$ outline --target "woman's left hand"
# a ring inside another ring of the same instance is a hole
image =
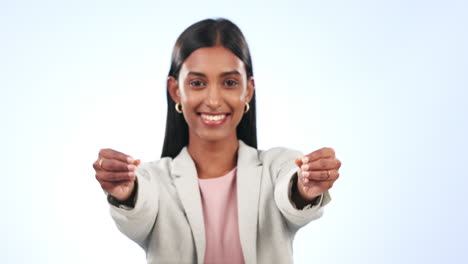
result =
[[[300,168],[297,187],[302,198],[306,200],[312,200],[330,189],[339,176],[339,168],[341,167],[341,163],[335,156],[335,151],[331,148],[322,148],[311,153],[305,156],[301,159],[297,159],[296,163]]]

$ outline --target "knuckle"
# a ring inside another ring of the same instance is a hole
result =
[[[110,165],[110,170],[117,171],[128,171],[128,168],[123,166],[120,162],[116,161],[112,161],[114,162],[110,163],[111,167]]]
[[[106,190],[108,186],[105,182],[100,182],[100,185],[102,189]]]
[[[109,153],[108,154],[110,158],[115,159],[118,157],[118,156],[114,150],[109,150]]]
[[[319,164],[320,168],[325,169],[327,167],[327,163],[326,160],[321,160]]]
[[[321,180],[326,180],[328,177],[328,171],[323,171],[321,174]]]
[[[103,153],[104,155],[107,149],[100,149],[99,154],[100,157],[101,155],[102,157]]]
[[[111,170],[111,171],[115,170],[115,165],[113,161],[108,160],[106,164],[106,169]]]
[[[119,159],[120,159],[123,154],[122,153],[117,151],[113,149],[109,149],[110,156],[113,158],[118,160]]]
[[[111,180],[112,176],[110,173],[106,172],[102,172],[96,175],[100,178],[97,180],[102,181],[107,181]]]
[[[117,173],[109,173],[107,176],[107,180],[110,181],[115,181],[117,179],[116,174]]]

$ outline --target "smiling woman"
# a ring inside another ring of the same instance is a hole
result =
[[[236,128],[245,113],[253,94],[254,88],[253,77],[247,77],[243,62],[229,50],[219,45],[197,49],[185,61],[180,71],[178,80],[170,76],[168,82],[168,90],[173,100],[182,106],[184,118],[189,127],[189,147],[194,141],[219,142],[237,142],[237,135]]]
[[[177,41],[173,52],[172,63],[167,82],[168,109],[163,153],[159,161],[142,164],[130,156],[111,149],[101,150],[94,165],[97,180],[108,195],[112,215],[119,229],[144,249],[149,263],[292,263],[292,242],[298,229],[322,215],[323,207],[331,200],[328,191],[339,176],[340,161],[336,159],[333,149],[323,148],[304,156],[299,152],[283,148],[275,148],[265,151],[257,150],[255,108],[255,88],[251,58],[247,44],[239,28],[230,21],[223,19],[207,19],[194,24],[184,31]]]
[[[248,106],[252,110],[245,114],[237,127],[237,135],[240,140],[253,147],[257,148],[256,125],[256,114],[255,91],[253,90],[253,67],[250,52],[246,41],[240,29],[230,21],[221,19],[216,21],[208,19],[197,23],[188,28],[181,34],[176,43],[172,55],[172,61],[169,73],[168,86],[175,80],[180,80],[181,69],[184,64],[187,69],[188,58],[191,57],[192,62],[191,67],[195,67],[194,62],[198,63],[198,67],[206,67],[215,68],[215,65],[209,65],[206,60],[200,53],[207,53],[205,50],[210,47],[224,48],[225,53],[232,55],[225,58],[210,58],[219,66],[227,68],[222,71],[216,68],[216,72],[223,72],[220,74],[226,74],[234,69],[245,74],[241,80],[244,85],[249,81],[253,91],[252,92]],[[173,158],[179,153],[182,148],[188,144],[188,126],[186,120],[175,112],[175,100],[172,100],[170,93],[171,89],[168,89],[167,94],[168,112],[166,126],[166,132],[163,150],[162,157],[168,156]],[[207,77],[207,72],[201,73],[196,71],[192,73],[201,77]],[[194,82],[193,85],[199,85],[203,83],[199,78],[199,82]],[[195,52],[199,50],[202,52]]]

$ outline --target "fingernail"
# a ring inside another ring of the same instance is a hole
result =
[[[309,160],[309,158],[307,156],[302,158],[303,163],[307,163]]]
[[[302,165],[301,168],[303,170],[308,170],[309,169],[309,165]]]
[[[131,164],[135,161],[134,160],[132,157],[128,156],[127,159],[127,163]]]
[[[308,178],[304,178],[303,181],[304,183],[308,183],[309,181],[309,179]]]
[[[131,181],[132,180],[135,178],[135,173],[133,172],[129,172],[128,175]]]
[[[128,166],[128,170],[132,172],[135,171],[136,167],[135,165],[128,165],[127,168]]]
[[[297,166],[300,167],[302,164],[302,160],[300,159],[295,159],[294,161]]]
[[[302,176],[305,177],[309,177],[310,175],[310,173],[308,172],[302,172]]]
[[[308,187],[304,186],[303,189],[304,192],[307,192],[308,191]]]

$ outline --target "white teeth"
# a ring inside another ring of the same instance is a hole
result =
[[[224,118],[225,118],[226,115],[225,114],[217,115],[211,115],[201,114],[201,117],[206,120],[211,121],[218,121]]]

